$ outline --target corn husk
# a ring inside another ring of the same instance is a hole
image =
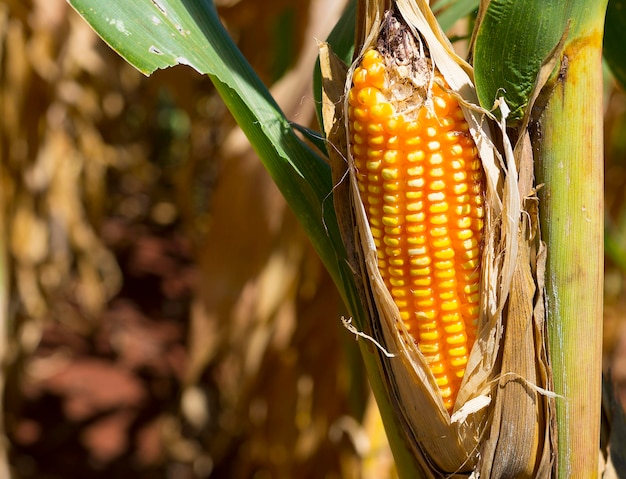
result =
[[[378,270],[376,249],[357,187],[354,165],[348,146],[347,93],[351,86],[352,74],[365,50],[376,45],[386,9],[391,7],[390,3],[381,0],[360,2],[354,63],[347,71],[323,43],[320,49],[324,93],[323,119],[327,138],[334,147],[329,149],[335,182],[334,199],[340,226],[368,320],[361,328],[381,346],[369,349],[376,357],[404,440],[426,477],[536,477],[550,477],[552,455],[550,376],[544,338],[543,284],[543,261],[545,257],[538,240],[532,154],[527,135],[521,134],[514,148],[505,132],[506,105],[500,101],[502,122],[496,122],[493,115],[479,107],[473,83],[471,66],[456,55],[425,1],[399,0],[393,4],[415,36],[422,39],[433,63],[458,97],[480,155],[486,179],[486,210],[481,283],[481,309],[478,334],[469,359],[463,383],[451,415],[446,410],[426,360],[414,344],[400,339],[407,336],[397,308]]]

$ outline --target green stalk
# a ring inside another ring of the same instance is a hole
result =
[[[603,167],[602,78],[601,61],[603,28],[606,0],[587,1],[585,7],[576,6],[561,60],[560,70],[546,107],[537,125],[536,138],[538,184],[543,184],[539,192],[540,198],[542,237],[547,244],[548,260],[546,275],[549,344],[554,376],[554,389],[559,396],[556,400],[558,440],[557,477],[597,477],[601,395],[601,359],[603,296]]]

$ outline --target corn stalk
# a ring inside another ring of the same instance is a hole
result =
[[[559,477],[569,477],[575,474],[584,477],[596,477],[598,469],[596,459],[599,440],[599,424],[601,397],[603,282],[603,153],[601,56],[605,1],[590,2],[582,15],[574,17],[568,39],[561,54],[558,75],[554,81],[546,107],[539,119],[535,133],[538,165],[538,179],[543,185],[539,195],[542,202],[542,234],[549,250],[546,279],[550,348],[554,373],[555,392],[563,399],[557,400],[558,454]]]

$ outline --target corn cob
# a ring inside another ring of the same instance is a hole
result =
[[[377,250],[379,270],[400,312],[400,316],[413,340],[428,362],[448,411],[452,410],[475,336],[479,307],[480,252],[483,221],[482,167],[461,108],[441,75],[424,55],[412,34],[393,19],[387,23],[377,47],[368,49],[354,72],[348,98],[350,146],[357,177],[357,183]]]

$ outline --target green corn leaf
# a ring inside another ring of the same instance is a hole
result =
[[[517,120],[522,117],[542,62],[558,43],[566,29],[572,9],[572,3],[554,0],[492,0],[489,4],[476,38],[474,49],[474,63],[476,87],[481,105],[490,110],[497,98],[504,97],[511,109],[510,120]]]
[[[323,158],[298,137],[266,88],[237,48],[223,27],[211,0],[68,0],[73,7],[112,48],[140,71],[148,75],[156,70],[182,64],[187,65],[210,77],[225,103],[244,132],[304,228],[325,265],[345,298],[350,296],[346,291],[346,275],[340,271],[345,256],[332,204],[332,185],[329,167]]]

